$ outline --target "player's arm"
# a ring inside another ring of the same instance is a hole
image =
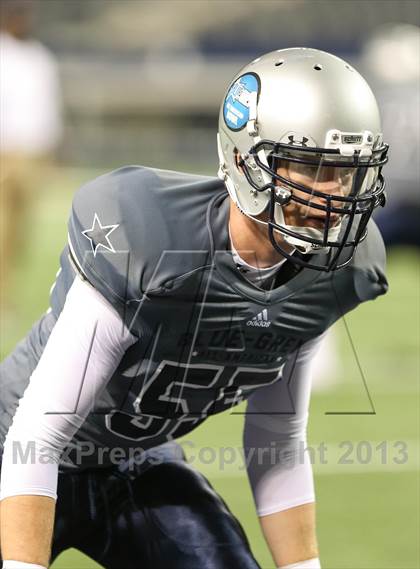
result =
[[[80,427],[117,366],[127,348],[136,340],[124,326],[119,316],[97,291],[77,277],[69,292],[63,309],[53,329],[38,365],[20,402],[5,442],[1,474],[0,491],[1,506],[0,517],[1,550],[3,559],[38,564],[46,568],[49,561],[53,527],[58,473],[58,464],[62,450]]]
[[[298,569],[310,569],[320,567],[315,526],[315,498],[311,465],[306,448],[306,431],[310,394],[311,376],[310,372],[311,360],[319,345],[320,338],[303,345],[298,353],[292,355],[285,364],[282,374],[282,379],[271,386],[257,390],[249,400],[245,422],[244,437],[244,447],[247,459],[247,470],[262,529],[277,567],[291,567]]]
[[[320,569],[319,555],[316,535],[315,514],[315,503],[311,502],[265,516],[260,516],[260,522],[264,535],[277,566],[282,569]]]
[[[0,504],[0,513],[2,517],[1,536],[13,535],[15,539],[2,549],[2,557],[7,560],[17,560],[28,563],[35,563],[41,567],[47,567],[51,545],[51,538],[53,531],[55,502],[52,498],[40,496],[17,496],[3,500]],[[2,566],[7,568],[7,563]]]

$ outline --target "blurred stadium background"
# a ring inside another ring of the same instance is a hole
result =
[[[228,82],[242,65],[265,51],[301,45],[328,50],[347,59],[366,76],[378,94],[384,117],[385,139],[392,144],[391,163],[387,170],[391,206],[400,202],[411,212],[417,211],[419,196],[419,40],[420,6],[417,1],[367,0],[190,1],[92,0],[14,0],[33,14],[33,35],[52,51],[58,64],[62,93],[63,135],[55,153],[54,168],[32,189],[34,201],[31,211],[26,212],[24,246],[14,260],[7,305],[1,313],[1,354],[6,355],[48,306],[48,292],[58,267],[58,256],[66,239],[66,221],[73,193],[80,184],[98,174],[130,162],[205,173],[217,173],[216,136],[218,107]],[[418,234],[408,239],[389,238],[389,266],[390,294],[373,303],[368,303],[336,325],[338,360],[331,382],[316,387],[312,402],[309,443],[313,447],[318,498],[318,519],[322,566],[329,569],[414,569],[420,567],[419,412],[420,379],[419,372],[420,284]],[[191,459],[209,478],[241,520],[263,569],[274,567],[260,532],[241,461],[223,448],[240,448],[242,418],[240,413],[214,417],[184,442]],[[71,550],[54,562],[53,569],[95,567],[95,563]],[[221,456],[230,463],[221,468]],[[347,450],[350,463],[342,464]],[[317,449],[324,442],[325,456]],[[383,220],[385,231],[392,220]],[[1,1],[2,8],[11,2]],[[401,225],[408,225],[402,216]]]

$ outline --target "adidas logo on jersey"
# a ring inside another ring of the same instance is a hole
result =
[[[271,322],[272,321],[268,320],[268,313],[267,309],[263,309],[261,312],[251,319],[247,321],[246,325],[249,326],[262,327],[266,327],[268,328],[271,324]]]

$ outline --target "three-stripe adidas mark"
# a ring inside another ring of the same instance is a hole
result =
[[[246,325],[249,326],[264,327],[268,327],[272,324],[270,320],[268,320],[268,313],[267,309],[264,309],[254,317],[251,319],[247,321]]]

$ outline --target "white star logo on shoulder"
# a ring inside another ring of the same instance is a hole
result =
[[[99,248],[102,247],[106,250],[110,251],[115,253],[116,252],[109,238],[110,234],[117,228],[119,227],[119,224],[107,225],[102,225],[97,213],[95,213],[93,223],[91,228],[81,232],[90,241],[92,250],[94,257],[96,257],[96,254]]]

